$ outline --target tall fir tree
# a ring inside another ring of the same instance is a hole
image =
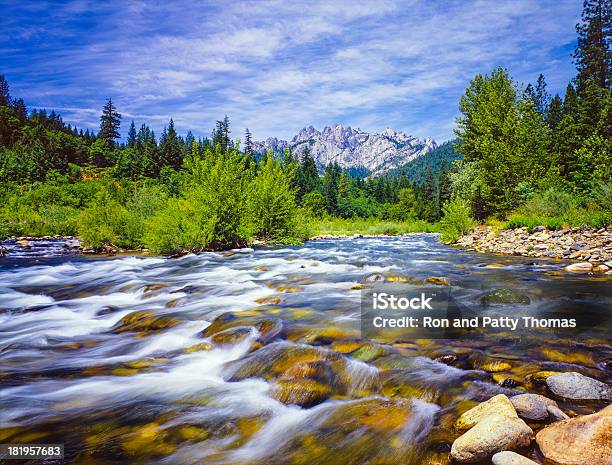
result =
[[[132,119],[128,133],[127,146],[130,147],[134,147],[136,144],[137,138],[137,134],[134,121]]]
[[[121,116],[112,102],[111,98],[109,98],[103,108],[102,114],[100,118],[100,128],[99,137],[107,142],[109,147],[114,147],[116,139],[120,137],[119,129],[120,127]]]
[[[610,50],[610,42],[612,38],[612,2],[608,0],[584,0],[581,22],[576,25],[576,29],[578,37],[576,48],[573,55],[578,73],[576,78],[578,95],[583,96],[590,82],[602,89],[609,89],[612,77],[612,56]]]
[[[165,130],[160,140],[159,148],[162,166],[169,166],[175,169],[179,169],[182,164],[182,148],[174,124],[173,119],[171,118],[168,126]]]
[[[0,106],[4,106],[8,107],[11,103],[11,99],[9,89],[9,85],[7,80],[4,75],[0,75]]]
[[[561,99],[557,93],[551,100],[546,117],[546,122],[553,133],[556,131],[563,116],[563,104]]]
[[[308,147],[306,147],[302,154],[297,176],[298,184],[298,199],[300,202],[305,195],[319,188],[319,176],[315,161]]]

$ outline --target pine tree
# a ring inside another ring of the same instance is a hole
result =
[[[183,162],[181,155],[182,155],[181,145],[174,126],[174,122],[171,117],[167,129],[165,129],[159,141],[159,148],[162,165],[160,169],[164,166],[169,166],[175,169],[179,169]]]
[[[128,133],[127,146],[129,147],[133,147],[136,145],[137,135],[134,122],[132,119],[131,124]]]
[[[4,75],[0,75],[0,106],[9,106],[11,102],[11,99],[9,89],[9,85]]]
[[[121,116],[118,112],[111,99],[109,98],[103,108],[102,114],[100,118],[100,128],[99,137],[105,140],[110,148],[115,146],[115,140],[119,138],[120,136],[119,132]]]
[[[319,188],[319,176],[315,161],[308,147],[307,146],[302,154],[297,176],[298,180],[298,199],[300,202],[305,195]]]
[[[323,195],[325,199],[326,207],[329,214],[334,215],[338,214],[338,186],[340,174],[341,171],[338,165],[335,163],[327,166],[323,180]]]
[[[248,159],[250,157],[253,151],[252,137],[251,133],[248,128],[246,128],[245,133],[245,147],[244,152]]]
[[[609,89],[612,77],[612,56],[610,50],[610,42],[612,38],[612,5],[610,0],[584,0],[581,22],[576,25],[578,37],[576,48],[573,55],[578,73],[576,81],[578,94],[582,97],[586,91],[589,81],[602,89]]]
[[[548,111],[546,115],[546,122],[553,133],[556,131],[563,116],[563,104],[558,94],[552,98],[549,106]]]
[[[537,80],[535,91],[535,100],[536,108],[537,112],[544,116],[547,114],[550,103],[550,96],[546,90],[547,85],[544,78],[543,74],[540,74]]]
[[[24,100],[21,98],[14,100],[12,104],[13,110],[21,125],[24,125],[27,119],[27,109]]]

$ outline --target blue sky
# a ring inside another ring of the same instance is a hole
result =
[[[292,137],[301,128],[311,124],[317,127],[339,123],[377,132],[389,127],[422,137],[431,136],[440,142],[451,138],[458,101],[472,77],[502,64],[519,83],[534,82],[540,72],[545,74],[551,92],[562,92],[574,72],[570,57],[576,40],[574,27],[580,15],[582,1],[517,0],[481,1],[360,1],[356,0],[272,1],[147,1],[141,0],[59,1],[0,0],[0,71],[9,79],[12,95],[24,97],[28,106],[58,110],[67,122],[95,129],[104,100],[111,96],[124,118],[121,131],[125,134],[132,118],[138,124],[146,122],[159,134],[171,116],[181,134],[190,128],[196,135],[207,135],[224,113],[230,117],[234,137],[240,137],[248,126],[256,139]]]

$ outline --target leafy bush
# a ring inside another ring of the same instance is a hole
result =
[[[469,231],[475,225],[475,221],[471,216],[471,211],[469,203],[457,197],[447,203],[442,209],[443,213],[443,217],[440,222],[441,235],[441,239],[447,242],[456,242],[461,236]]]
[[[237,150],[224,154],[216,153],[208,150],[204,158],[191,159],[190,166],[192,181],[191,185],[185,188],[181,198],[172,200],[166,207],[155,215],[147,225],[145,240],[147,247],[154,253],[171,253],[183,251],[200,251],[206,249],[220,249],[245,245],[249,236],[249,225],[245,202],[247,175],[244,158]]]
[[[295,193],[291,186],[294,178],[294,170],[291,165],[285,168],[273,157],[267,157],[266,161],[261,166],[256,177],[251,183],[247,200],[247,207],[249,211],[251,234],[260,239],[273,242],[296,240],[297,225],[296,220],[296,214]]]

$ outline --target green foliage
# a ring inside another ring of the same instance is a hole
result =
[[[295,193],[292,188],[292,184],[295,173],[295,166],[291,164],[285,167],[273,156],[269,156],[260,168],[255,179],[251,183],[247,200],[247,207],[249,212],[251,233],[256,237],[269,242],[288,241],[295,241],[297,228],[296,215]]]
[[[474,227],[475,222],[471,215],[471,210],[468,202],[456,196],[442,208],[443,216],[440,222],[441,239],[447,242],[455,242],[464,234]]]
[[[404,188],[399,191],[398,196],[399,198],[397,203],[389,205],[387,212],[387,216],[390,220],[399,222],[412,221],[416,220],[416,210],[417,200],[412,189],[408,188]]]
[[[548,127],[544,124],[542,115],[538,112],[531,97],[519,97],[516,86],[503,68],[498,68],[490,75],[478,75],[471,82],[460,102],[461,117],[457,121],[456,133],[458,137],[457,150],[462,153],[467,164],[477,163],[469,173],[472,176],[460,180],[464,185],[459,187],[470,202],[478,205],[480,211],[473,211],[480,219],[493,214],[503,214],[517,206],[515,191],[520,181],[535,182],[547,169],[547,159]]]
[[[318,218],[322,218],[326,213],[326,208],[325,199],[320,192],[315,190],[308,193],[303,196],[302,200],[302,204],[305,210],[307,210],[313,217]]]
[[[405,180],[403,184],[407,182],[411,184],[415,183],[421,185],[426,182],[428,173],[431,170],[437,176],[443,168],[449,168],[455,160],[460,160],[464,157],[455,149],[454,142],[450,141],[440,145],[435,149],[420,156],[409,162],[398,169],[390,170],[389,175],[398,177],[403,176]]]
[[[312,219],[309,221],[310,227],[310,235],[339,235],[350,236],[355,234],[370,235],[377,235],[381,234],[394,235],[428,232],[439,232],[438,226],[421,220],[417,220],[406,222],[399,222],[374,219],[353,218],[347,219],[332,217],[326,217],[322,219]]]

